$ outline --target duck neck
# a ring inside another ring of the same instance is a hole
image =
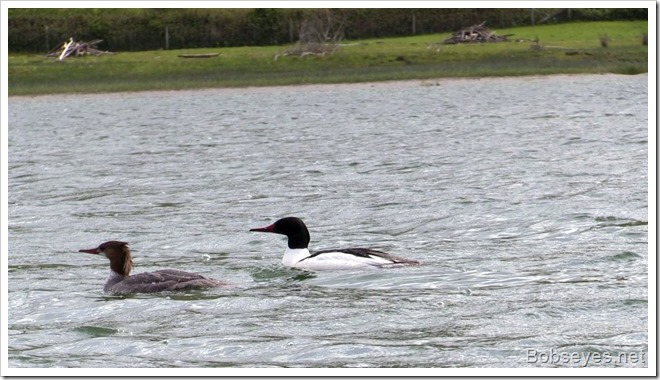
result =
[[[112,269],[104,287],[104,291],[107,292],[115,285],[123,280],[128,276],[118,273],[113,270]]]
[[[300,261],[310,256],[310,251],[306,248],[288,248],[285,252],[281,262],[286,266],[290,266],[291,267],[295,266]]]

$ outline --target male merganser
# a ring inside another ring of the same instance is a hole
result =
[[[128,243],[119,241],[107,241],[95,248],[78,250],[80,252],[104,256],[109,259],[111,272],[104,287],[104,292],[117,295],[137,293],[150,293],[164,291],[178,291],[207,288],[228,285],[224,282],[196,274],[178,270],[168,269],[142,273],[135,275],[130,275],[132,267],[132,258]]]
[[[285,217],[266,227],[249,229],[254,232],[267,232],[280,234],[288,236],[288,247],[285,251],[282,262],[286,266],[309,270],[321,270],[352,269],[409,265],[421,265],[418,261],[407,259],[369,248],[349,248],[327,249],[310,253],[308,249],[310,238],[308,229],[301,219],[294,217]]]

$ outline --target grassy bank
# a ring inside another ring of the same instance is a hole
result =
[[[547,25],[496,30],[496,34],[513,34],[511,42],[484,44],[438,45],[450,34],[441,34],[376,40],[348,41],[334,55],[298,57],[286,56],[273,57],[286,51],[288,46],[155,51],[69,58],[62,62],[33,55],[8,55],[9,95],[29,95],[63,93],[88,93],[153,90],[169,90],[203,88],[358,82],[372,81],[453,77],[470,77],[581,73],[611,73],[634,74],[648,72],[648,50],[641,42],[641,35],[649,30],[645,21],[621,22],[599,22]],[[218,57],[199,59],[178,58],[178,54],[221,53]],[[600,47],[599,35],[609,35],[610,42],[607,48]],[[539,38],[540,47],[535,49],[530,41]]]

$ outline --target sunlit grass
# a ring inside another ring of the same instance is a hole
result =
[[[497,30],[498,35],[513,34],[511,42],[482,44],[439,45],[449,34],[439,34],[397,38],[348,41],[334,55],[297,57],[282,55],[289,46],[194,49],[121,53],[93,57],[69,58],[62,62],[34,55],[9,55],[9,95],[26,95],[55,93],[195,89],[193,88],[287,85],[309,83],[331,83],[454,77],[469,77],[580,73],[608,73],[635,74],[648,71],[648,50],[641,42],[641,37],[648,27],[645,21],[630,22],[597,22],[534,26]],[[221,53],[219,57],[200,59],[183,59],[178,54]],[[599,35],[608,34],[610,41],[608,48],[600,47]],[[540,49],[532,49],[532,39],[539,39]]]

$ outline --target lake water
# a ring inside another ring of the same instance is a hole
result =
[[[9,99],[9,152],[8,363],[10,368],[88,367],[273,367],[648,367],[648,76],[595,75],[437,81],[42,97]],[[385,270],[308,273],[283,267],[280,262],[287,241],[282,236],[247,232],[288,215],[303,217],[311,231],[311,248],[369,246],[424,262],[420,267]],[[129,241],[134,253],[135,273],[167,268],[198,272],[231,282],[232,288],[177,294],[112,297],[101,292],[109,270],[107,259],[76,252],[108,240]]]

